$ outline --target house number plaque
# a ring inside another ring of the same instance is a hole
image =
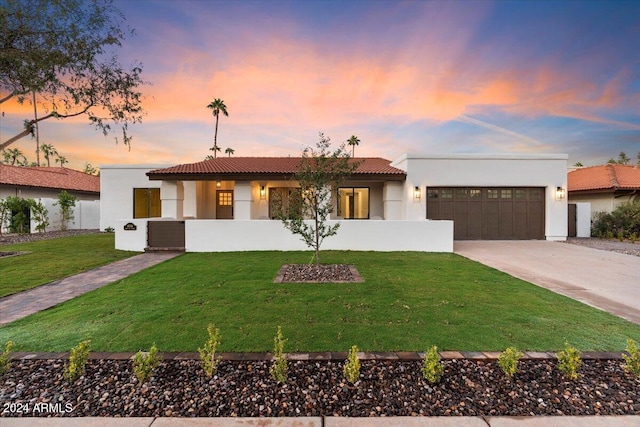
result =
[[[124,225],[124,230],[127,231],[133,231],[137,230],[137,226],[131,222]]]

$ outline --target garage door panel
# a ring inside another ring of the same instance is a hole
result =
[[[427,198],[427,219],[449,219],[454,221],[454,238],[458,240],[471,240],[520,239],[544,239],[544,188],[514,188],[492,187],[488,188],[468,187],[436,187],[427,190],[440,195],[437,199]]]

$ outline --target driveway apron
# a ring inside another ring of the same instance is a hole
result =
[[[9,296],[0,299],[0,325],[6,324],[51,307],[88,292],[114,282],[142,270],[182,254],[178,252],[151,252],[141,254],[100,267]]]
[[[626,319],[640,325],[640,257],[578,246],[560,242],[542,241],[455,241],[454,252],[460,255],[507,273],[511,275]]]

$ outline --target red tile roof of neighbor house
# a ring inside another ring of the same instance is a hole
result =
[[[62,167],[22,167],[6,165],[0,165],[0,185],[6,185],[44,188],[94,193],[100,193],[100,177],[91,175],[75,170]]]
[[[574,191],[632,189],[640,189],[640,167],[631,165],[611,164],[602,165],[577,169],[568,173],[568,191]]]
[[[272,174],[290,175],[297,172],[300,161],[300,157],[222,157],[194,163],[178,165],[171,167],[149,171],[148,176],[179,175],[248,175],[253,174],[257,175]],[[407,174],[403,170],[390,166],[390,161],[382,158],[352,158],[351,162],[361,162],[354,174],[361,175],[396,175],[401,178]]]

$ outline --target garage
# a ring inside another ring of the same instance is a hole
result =
[[[545,239],[545,210],[544,201],[545,189],[541,187],[490,187],[486,188],[472,187],[428,187],[426,201],[427,219],[438,220],[454,220],[454,240],[518,240]]]

